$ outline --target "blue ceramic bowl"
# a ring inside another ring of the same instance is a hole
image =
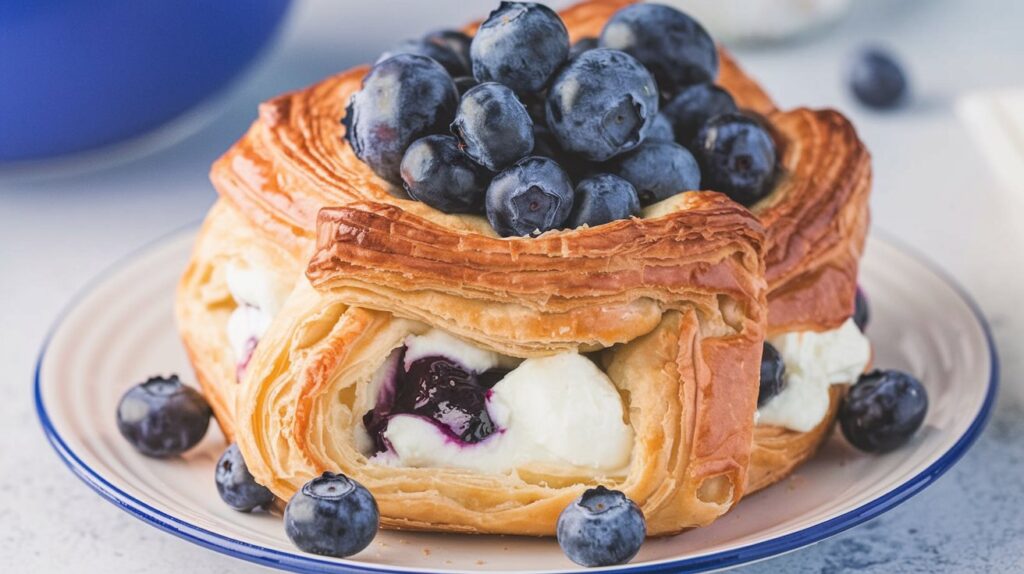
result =
[[[38,159],[72,153],[117,142],[144,133],[173,119],[224,87],[246,67],[271,38],[284,16],[290,0],[0,0],[0,162]]]

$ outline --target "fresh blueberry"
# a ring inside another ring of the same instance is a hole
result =
[[[694,143],[693,151],[700,165],[706,188],[724,193],[736,201],[747,206],[754,204],[770,192],[775,169],[776,159],[775,145],[770,135],[758,121],[740,114],[724,114],[711,118],[702,126]]]
[[[852,317],[855,323],[863,333],[869,323],[870,315],[867,298],[862,289],[858,286],[856,291],[854,312]]]
[[[637,554],[646,536],[646,523],[642,512],[639,507],[621,492],[599,486],[588,490],[562,511],[557,522],[556,531],[557,539],[564,553],[574,562],[582,566],[593,567],[607,566],[626,563]]]
[[[120,433],[141,453],[148,456],[160,458],[181,454],[196,445],[204,436],[209,425],[211,410],[205,399],[194,389],[183,384],[176,374],[169,377],[154,377],[129,389],[121,398],[117,408],[117,423]]]
[[[866,452],[883,453],[891,451],[906,443],[921,425],[927,412],[928,402],[926,390],[918,380],[909,374],[894,370],[875,371],[862,376],[850,389],[840,409],[839,415],[840,425],[847,440],[856,447]]]
[[[672,125],[667,116],[663,113],[659,113],[655,117],[647,134],[645,141],[655,141],[674,142],[675,138]]]
[[[571,46],[569,54],[569,59],[573,59],[582,53],[598,47],[599,45],[598,38],[594,37],[583,37],[578,40]]]
[[[233,509],[244,512],[249,512],[258,508],[268,508],[275,498],[272,492],[264,486],[257,483],[248,469],[237,445],[232,443],[221,456],[218,461],[215,473],[215,480],[218,492],[222,500]]]
[[[585,224],[593,227],[616,220],[638,215],[640,211],[640,205],[635,188],[627,181],[617,176],[609,174],[598,174],[581,181],[576,185],[573,211],[566,227],[575,228]]]
[[[571,213],[573,202],[573,188],[569,177],[554,160],[537,156],[531,156],[521,160],[494,178],[488,188],[485,201],[487,217],[495,231],[503,237],[531,235],[562,227]]]
[[[474,87],[478,85],[478,83],[474,77],[470,76],[460,76],[453,79],[460,98],[467,92]]]
[[[864,105],[878,109],[888,109],[896,107],[905,100],[908,89],[908,82],[901,66],[891,54],[876,48],[863,50],[854,60],[849,73],[849,84],[853,93]]]
[[[346,557],[356,554],[368,546],[375,536],[379,527],[379,511],[375,499],[365,487],[341,474],[325,472],[320,476],[309,481],[291,498],[286,507],[284,516],[286,533],[292,542],[300,549],[306,552],[335,557]]]
[[[687,87],[682,90],[662,108],[662,113],[666,115],[670,121],[675,135],[676,140],[689,147],[705,122],[709,119],[720,114],[733,113],[737,111],[737,107],[731,95],[723,89],[710,83],[702,83]]]
[[[446,213],[479,213],[482,209],[485,192],[493,174],[469,159],[460,149],[456,138],[446,135],[431,135],[415,141],[408,147],[401,164],[401,175],[404,187],[411,197]]]
[[[454,82],[442,66],[430,58],[413,54],[400,54],[375,65],[363,80],[362,89],[353,95],[342,121],[346,128],[346,136],[356,156],[368,165],[379,176],[396,185],[401,183],[400,164],[407,147],[414,141],[426,135],[443,132],[452,121],[458,102],[458,94]]]
[[[432,58],[444,67],[452,77],[470,73],[460,58],[447,44],[420,39],[421,40],[407,40],[381,54],[375,63],[379,63],[400,54],[414,54]]]
[[[482,23],[472,41],[470,52],[474,76],[482,82],[494,81],[504,84],[519,94],[541,91],[557,68],[566,60],[569,50],[569,43],[567,30],[558,15],[549,8],[540,4],[527,2],[501,2],[498,8]]]
[[[454,121],[450,127],[453,134],[458,138],[463,152],[473,160],[493,171],[501,170],[529,154],[534,147],[533,123],[526,109],[510,88],[494,82],[485,82],[471,89],[462,97]]]
[[[760,384],[757,405],[761,407],[783,390],[786,384],[785,375],[785,366],[781,356],[777,349],[766,341],[763,345],[763,351],[760,368]]]
[[[664,5],[643,3],[631,5],[616,12],[603,28],[600,38],[600,46],[627,52],[640,61],[654,76],[660,89],[671,97],[687,85],[711,81],[718,75],[718,56],[716,47],[711,37],[698,22],[682,12]]]
[[[649,205],[663,200],[684,191],[701,189],[701,171],[692,154],[685,148],[673,142],[655,141],[647,141],[638,148],[612,160],[606,167],[614,174],[630,182],[636,190],[642,205]]]
[[[429,43],[444,46],[458,57],[461,67],[460,75],[472,75],[472,66],[470,56],[470,47],[472,39],[465,33],[455,30],[440,30],[428,34],[424,36],[423,40]]]
[[[596,164],[583,159],[573,154],[568,153],[561,149],[551,132],[545,126],[534,123],[534,149],[531,155],[554,159],[569,176],[572,181],[578,181],[591,174],[596,173]]]
[[[563,149],[593,161],[603,161],[634,148],[643,141],[658,111],[658,93],[653,77],[636,59],[623,52],[606,49],[595,49],[583,53],[571,61],[557,73],[548,92],[546,114],[548,126]]]

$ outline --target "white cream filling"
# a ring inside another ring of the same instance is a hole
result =
[[[242,365],[247,361],[258,340],[263,336],[280,307],[284,295],[277,286],[271,274],[258,267],[250,267],[232,262],[227,264],[225,271],[225,278],[228,289],[237,306],[230,315],[227,324],[227,334],[236,362]]]
[[[590,360],[576,353],[564,353],[547,357],[526,359],[494,386],[487,402],[488,412],[499,431],[479,443],[464,444],[454,441],[432,423],[416,416],[396,415],[391,418],[384,434],[394,451],[375,455],[375,463],[406,467],[454,467],[486,473],[506,473],[522,468],[564,470],[567,465],[576,472],[604,476],[625,474],[629,464],[633,441],[633,429],[625,423],[622,399],[610,379]],[[508,362],[508,358],[475,348],[440,331],[434,330],[423,336],[411,336],[406,341],[407,357],[437,355],[450,357],[479,372]],[[357,440],[357,446],[367,447],[365,440]]]
[[[769,341],[779,352],[785,366],[785,388],[758,410],[756,417],[757,424],[779,426],[801,432],[810,431],[826,417],[830,403],[829,386],[835,383],[854,383],[869,363],[871,354],[869,341],[861,332],[853,320],[849,319],[839,329],[823,332],[792,332],[772,337]]]

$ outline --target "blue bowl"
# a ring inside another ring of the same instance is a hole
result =
[[[285,15],[290,0],[18,0],[1,0],[0,5],[0,162],[40,159],[77,152],[121,141],[148,131],[175,118],[224,87],[244,69],[268,42]]]

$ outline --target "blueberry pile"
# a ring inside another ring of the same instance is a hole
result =
[[[716,189],[749,207],[770,192],[776,167],[776,150],[770,134],[757,119],[740,112],[729,93],[713,83],[718,73],[718,55],[713,40],[698,22],[676,9],[656,4],[635,4],[615,12],[598,37],[583,38],[570,46],[567,29],[557,14],[539,3],[502,2],[481,25],[473,39],[458,31],[442,31],[402,43],[382,54],[350,101],[344,118],[345,136],[356,156],[387,182],[403,186],[410,197],[447,213],[483,213],[500,236],[535,235],[549,230],[598,225],[638,215],[641,208],[687,190]]]

